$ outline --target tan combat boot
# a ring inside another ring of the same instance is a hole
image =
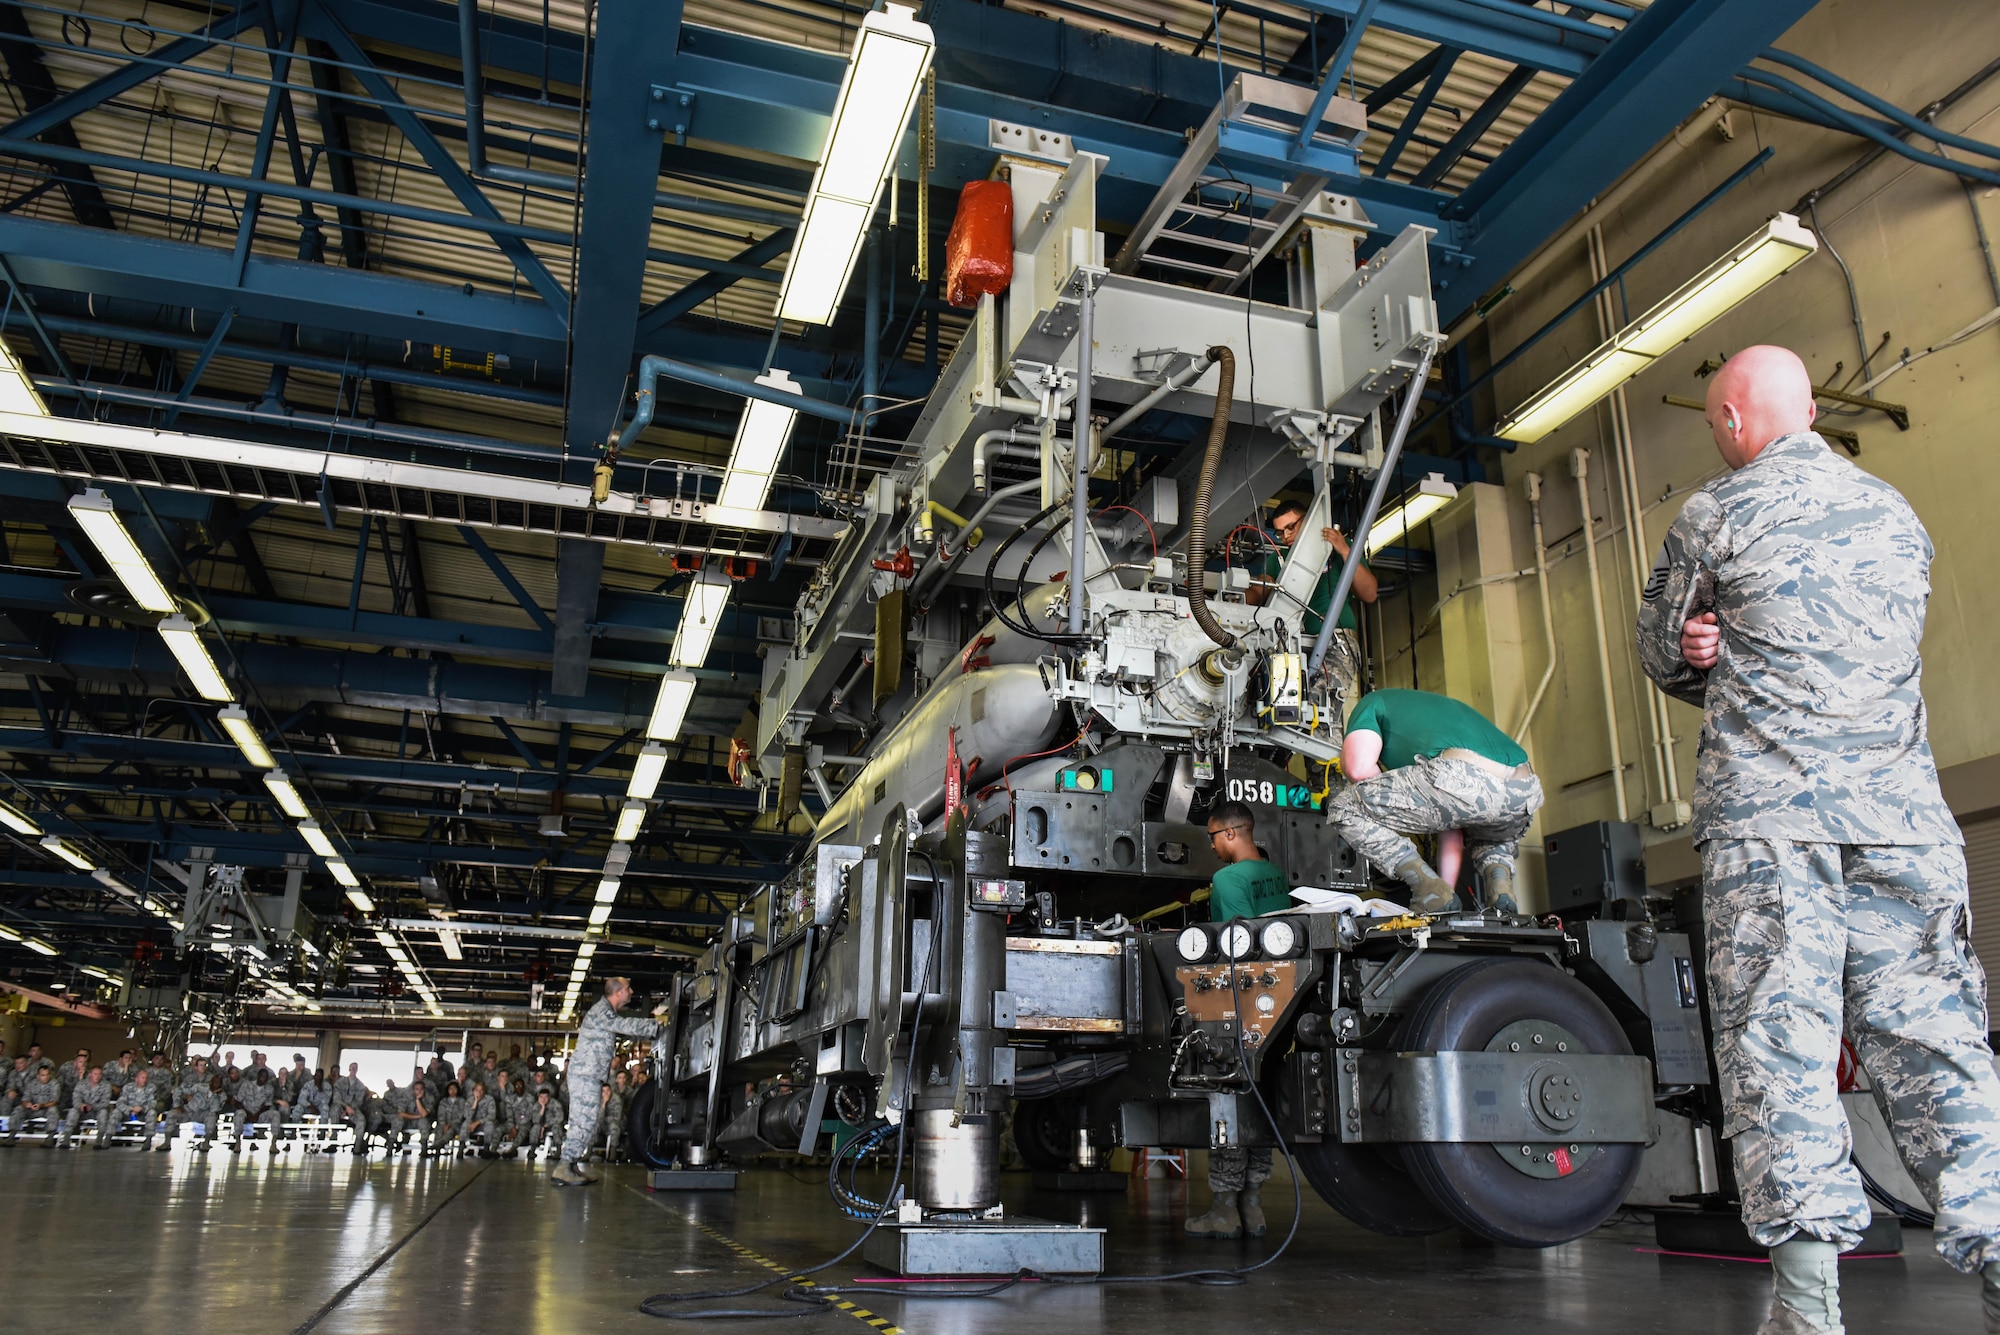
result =
[[[580,1171],[576,1165],[560,1160],[549,1175],[549,1180],[560,1186],[584,1185],[592,1181]]]
[[[1191,1236],[1223,1239],[1240,1238],[1242,1231],[1242,1220],[1238,1210],[1238,1193],[1233,1191],[1214,1193],[1209,1210],[1203,1215],[1186,1219],[1184,1228]]]
[[[1412,892],[1410,907],[1415,913],[1440,914],[1449,911],[1455,899],[1455,889],[1420,858],[1413,857],[1401,864],[1394,873]]]

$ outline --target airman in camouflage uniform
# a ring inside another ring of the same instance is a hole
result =
[[[400,1089],[390,1080],[381,1099],[389,1147],[392,1152],[408,1152],[413,1134],[419,1150],[426,1139],[426,1111],[419,1097],[423,1088],[420,1080]]]
[[[174,1092],[172,1109],[167,1114],[161,1151],[168,1150],[179,1126],[185,1122],[199,1123],[202,1128],[201,1138],[195,1148],[204,1153],[210,1148],[220,1110],[220,1101],[212,1088],[206,1057],[196,1056],[179,1079]]]
[[[12,1069],[6,1073],[4,1082],[0,1082],[0,1118],[9,1119],[10,1130],[12,1127],[12,1119],[17,1116],[20,1103],[27,1084],[32,1077],[26,1056],[22,1055],[13,1058]]]
[[[105,1066],[103,1070],[105,1081],[113,1087],[114,1092],[120,1092],[140,1068],[135,1060],[135,1055],[132,1050],[123,1050],[116,1061]]]
[[[534,1101],[534,1133],[531,1144],[536,1152],[544,1152],[553,1157],[558,1154],[565,1139],[568,1109],[552,1088],[545,1084],[536,1091]]]
[[[60,1107],[67,1109],[74,1090],[87,1077],[90,1066],[88,1050],[80,1050],[73,1059],[62,1064],[55,1072],[61,1096]]]
[[[500,1138],[500,1147],[504,1158],[514,1158],[525,1143],[532,1154],[538,1122],[535,1102],[527,1097],[525,1082],[515,1082],[521,1092],[509,1100],[508,1109],[497,1117],[505,1129]]]
[[[659,1021],[645,1017],[620,1015],[618,1010],[632,998],[629,980],[617,976],[604,980],[604,994],[583,1017],[566,1076],[576,1096],[560,1153],[560,1161],[549,1177],[558,1185],[575,1185],[595,1180],[580,1168],[594,1141],[600,1108],[592,1093],[601,1086],[609,1070],[618,1035],[653,1040],[663,1029]]]
[[[12,1139],[18,1141],[20,1131],[33,1119],[45,1118],[47,1130],[45,1144],[52,1145],[56,1142],[59,1128],[61,1092],[54,1065],[44,1058],[23,1088]]]
[[[1834,1253],[1854,1247],[1870,1217],[1836,1088],[1842,1026],[1855,1045],[1902,1158],[1936,1212],[1935,1246],[1954,1268],[1985,1271],[1988,1330],[2000,1330],[2000,1086],[1988,1047],[1983,973],[1971,949],[1963,839],[1941,795],[1927,738],[1920,655],[1933,545],[1902,495],[1833,452],[1812,430],[1812,388],[1802,362],[1780,348],[1751,348],[1731,359],[1708,391],[1708,423],[1730,472],[1691,495],[1667,537],[1638,615],[1638,649],[1647,673],[1666,693],[1703,708],[1693,835],[1702,853],[1715,1049],[1747,1227],[1772,1253],[1779,1295],[1766,1331],[1841,1330]]]
[[[86,1077],[72,1089],[60,1143],[66,1143],[78,1135],[83,1118],[90,1117],[96,1122],[96,1148],[101,1148],[107,1138],[106,1129],[111,1123],[109,1111],[116,1097],[116,1091],[104,1078],[101,1068],[90,1067]]]
[[[237,1153],[249,1128],[260,1124],[268,1128],[268,1153],[276,1155],[278,1148],[278,1134],[283,1116],[275,1105],[277,1085],[268,1067],[257,1066],[237,1084],[235,1100],[239,1111],[235,1114],[236,1136],[230,1146],[231,1153]]]
[[[472,1092],[467,1101],[466,1117],[461,1124],[456,1144],[462,1154],[476,1145],[489,1148],[497,1142],[501,1130],[497,1125],[497,1109],[495,1099],[485,1092],[484,1082],[475,1082]]]
[[[135,1068],[132,1077],[119,1091],[105,1129],[100,1134],[97,1147],[101,1148],[130,1119],[138,1119],[141,1138],[137,1148],[142,1153],[149,1148],[159,1114],[156,1092],[151,1088],[149,1068]]]
[[[430,1156],[442,1153],[449,1143],[457,1139],[468,1113],[468,1101],[461,1095],[459,1081],[451,1080],[446,1084],[444,1092],[438,1102],[427,1151]]]
[[[358,1063],[350,1063],[347,1073],[333,1081],[331,1104],[331,1120],[351,1126],[354,1134],[353,1152],[358,1158],[367,1155],[368,1130],[367,1107],[370,1094],[358,1074]]]
[[[626,1123],[632,1092],[626,1072],[622,1069],[615,1072],[609,1098],[604,1107],[605,1137],[605,1162],[618,1161],[624,1157]]]

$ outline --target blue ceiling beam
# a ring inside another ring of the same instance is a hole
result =
[[[1449,205],[1446,216],[1469,225],[1473,264],[1452,280],[1447,295],[1440,297],[1441,314],[1448,323],[1494,288],[1551,233],[1621,175],[1639,155],[1668,134],[1714,92],[1723,77],[1751,61],[1813,7],[1813,0],[1656,0]]]
[[[1372,26],[1562,76],[1579,76],[1618,34],[1607,26],[1592,32],[1579,20],[1565,24],[1555,13],[1496,0],[1384,0],[1368,20]],[[1354,20],[1367,5],[1367,0],[1300,0],[1302,9]]]
[[[216,43],[228,41],[260,22],[261,8],[255,3],[241,3],[229,14],[214,18],[201,32],[174,41],[140,58],[118,64],[114,69],[90,83],[0,128],[0,139],[31,139],[135,88],[158,75],[204,53]],[[102,52],[93,48],[93,56]]]

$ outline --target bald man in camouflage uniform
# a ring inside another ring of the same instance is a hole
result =
[[[1765,346],[1732,357],[1708,389],[1707,419],[1729,473],[1691,495],[1667,537],[1638,616],[1638,649],[1647,673],[1667,693],[1703,709],[1693,835],[1702,855],[1715,1050],[1747,1228],[1771,1250],[1777,1292],[1767,1333],[1841,1331],[1835,1255],[1857,1245],[1871,1213],[1855,1168],[1835,1077],[1843,1027],[1854,1043],[1901,1156],[1936,1212],[1935,1246],[1946,1261],[1966,1273],[1984,1269],[1987,1329],[2000,1332],[2000,1086],[1988,1046],[1983,973],[1969,946],[1968,888],[1961,834],[1942,797],[1927,737],[1920,654],[1933,546],[1902,495],[1833,452],[1814,431],[1812,384],[1795,354]]]
[[[615,977],[604,980],[604,994],[583,1017],[566,1076],[574,1097],[558,1162],[549,1179],[559,1185],[577,1185],[596,1180],[581,1168],[595,1138],[600,1110],[599,1091],[609,1070],[618,1035],[652,1040],[663,1030],[658,1020],[619,1014],[619,1009],[630,1001],[632,994],[628,979]]]

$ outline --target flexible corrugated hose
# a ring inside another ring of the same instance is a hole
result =
[[[1209,348],[1207,356],[1219,363],[1216,403],[1192,509],[1187,541],[1185,590],[1193,617],[1206,636],[1224,648],[1234,645],[1236,637],[1221,626],[1206,603],[1204,576],[1208,515],[1215,480],[1230,419],[1230,407],[1233,394],[1234,354],[1226,345]]]

